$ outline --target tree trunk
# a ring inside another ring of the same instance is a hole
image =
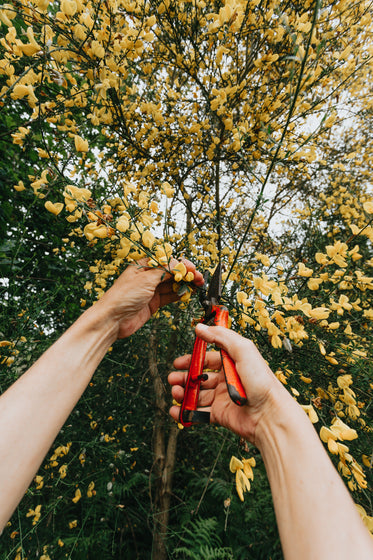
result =
[[[173,475],[176,457],[177,441],[179,430],[176,424],[172,424],[169,431],[169,436],[166,444],[166,428],[169,423],[165,387],[157,366],[157,340],[154,328],[149,341],[149,367],[153,382],[155,410],[153,432],[153,450],[154,460],[152,469],[154,478],[153,503],[153,518],[154,522],[153,535],[152,560],[166,560],[168,555],[166,546]]]

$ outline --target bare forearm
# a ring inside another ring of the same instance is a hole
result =
[[[0,446],[0,531],[10,516],[29,485],[41,462],[65,421],[87,386],[97,366],[116,337],[114,325],[107,321],[98,308],[94,311],[90,309],[22,376],[0,398],[0,431],[1,435]]]
[[[363,524],[347,490],[324,449],[313,427],[301,408],[294,402],[288,401],[282,408],[281,414],[272,417],[272,422],[263,423],[261,430],[259,447],[263,457],[270,483],[283,550],[287,560],[302,560],[359,557],[367,560],[373,557],[373,541]]]

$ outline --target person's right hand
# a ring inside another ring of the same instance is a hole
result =
[[[196,334],[204,340],[226,350],[233,360],[247,395],[248,403],[242,407],[233,403],[228,393],[221,362],[220,352],[207,352],[206,357],[205,368],[215,372],[208,372],[208,379],[202,382],[198,406],[210,412],[210,421],[224,426],[254,444],[256,443],[257,427],[266,419],[270,421],[270,417],[276,413],[277,403],[283,399],[289,399],[293,400],[274,375],[253,342],[224,327],[208,326],[200,324],[196,326]],[[187,355],[177,358],[174,363],[174,367],[179,371],[174,371],[169,374],[168,380],[172,388],[172,396],[179,404],[183,400],[188,368],[192,356]],[[170,414],[176,421],[179,417],[180,407],[175,405],[170,408]]]

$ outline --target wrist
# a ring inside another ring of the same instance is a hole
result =
[[[292,433],[303,429],[304,424],[313,431],[314,430],[308,418],[300,406],[296,401],[280,383],[277,379],[267,397],[266,402],[255,430],[255,444],[263,455],[273,446],[277,446],[277,442],[293,437]]]
[[[86,332],[91,333],[94,337],[98,337],[103,345],[109,347],[117,340],[119,326],[117,321],[115,320],[114,313],[110,313],[110,311],[106,306],[101,304],[100,300],[83,313],[76,323],[77,328],[83,328]]]

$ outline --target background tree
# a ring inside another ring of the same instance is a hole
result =
[[[124,266],[147,254],[155,265],[166,266],[170,253],[190,256],[200,268],[214,268],[220,257],[224,265],[224,300],[231,310],[234,328],[254,339],[278,376],[314,421],[367,523],[372,526],[372,507],[368,490],[371,479],[371,300],[372,280],[371,115],[371,4],[327,0],[302,2],[244,0],[172,2],[168,0],[91,2],[80,0],[13,2],[1,7],[1,137],[8,155],[1,166],[1,254],[3,317],[1,352],[1,386],[4,390],[79,313],[81,307],[99,297]],[[63,430],[3,537],[5,557],[95,557],[97,546],[109,558],[256,558],[281,557],[264,468],[255,450],[219,428],[201,427],[181,431],[167,419],[169,399],[164,382],[174,356],[191,348],[193,337],[191,321],[200,311],[187,279],[176,278],[183,300],[180,305],[161,312],[135,336],[113,347]],[[255,485],[244,506],[232,491],[233,476],[228,469],[230,455],[256,457]]]

